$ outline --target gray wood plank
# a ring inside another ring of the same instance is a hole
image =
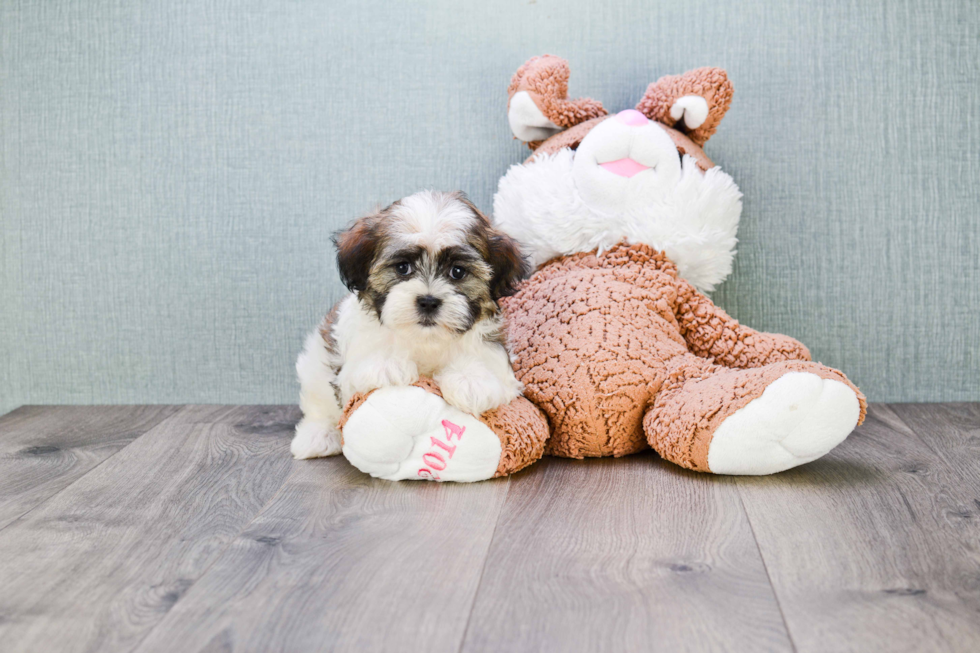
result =
[[[0,532],[0,639],[4,651],[131,651],[217,558],[279,488],[292,465],[287,446],[299,410],[280,407],[189,407],[156,426],[51,499]]]
[[[234,542],[218,563],[196,583],[138,649],[142,653],[179,650],[183,653],[199,651],[458,651],[499,511],[506,499],[508,478],[474,484],[393,483],[364,476],[341,458],[298,462],[278,495]]]
[[[179,409],[174,406],[24,406],[0,418],[0,529],[63,489]]]
[[[687,472],[648,453],[624,458],[580,461],[548,459],[512,480],[509,497],[499,520],[462,651],[636,651],[791,650],[791,645],[735,487],[731,479]]]
[[[965,510],[973,515],[980,515],[980,448],[980,403],[948,403],[944,404],[890,404],[889,408],[930,448],[953,468],[975,492],[973,505]]]
[[[976,519],[978,490],[962,472],[923,443],[887,405],[872,405],[866,423],[828,456],[803,467],[770,477],[738,479],[737,483],[795,645],[798,651],[980,651],[980,520]]]

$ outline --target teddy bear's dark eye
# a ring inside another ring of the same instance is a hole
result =
[[[450,278],[454,280],[460,280],[465,277],[466,273],[467,273],[466,269],[460,266],[456,265],[451,268],[449,274]]]
[[[401,276],[408,276],[412,271],[412,265],[407,262],[397,262],[394,267],[397,274]]]

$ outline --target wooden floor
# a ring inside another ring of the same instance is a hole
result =
[[[874,405],[864,426],[824,460],[769,478],[715,477],[688,472],[650,455],[583,461],[549,459],[511,478],[468,485],[378,481],[360,474],[341,458],[295,463],[287,453],[291,430],[299,415],[295,407],[24,407],[0,418],[0,651],[53,651],[465,651],[980,651],[980,404]]]

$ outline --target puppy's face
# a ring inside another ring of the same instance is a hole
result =
[[[398,201],[377,213],[362,218],[335,237],[340,275],[346,286],[376,313],[382,324],[391,328],[442,329],[455,334],[463,334],[479,321],[498,314],[497,299],[512,293],[517,283],[531,272],[516,243],[509,237],[493,229],[489,221],[460,193],[441,193],[424,191]]]

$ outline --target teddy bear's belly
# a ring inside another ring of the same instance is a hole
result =
[[[573,272],[530,285],[508,303],[508,328],[517,377],[525,384],[524,395],[547,414],[552,431],[546,453],[568,457],[620,456],[648,448],[641,421],[649,403],[666,378],[666,360],[688,351],[675,322],[664,315],[666,305],[657,290],[616,279],[605,270],[591,269]]]

